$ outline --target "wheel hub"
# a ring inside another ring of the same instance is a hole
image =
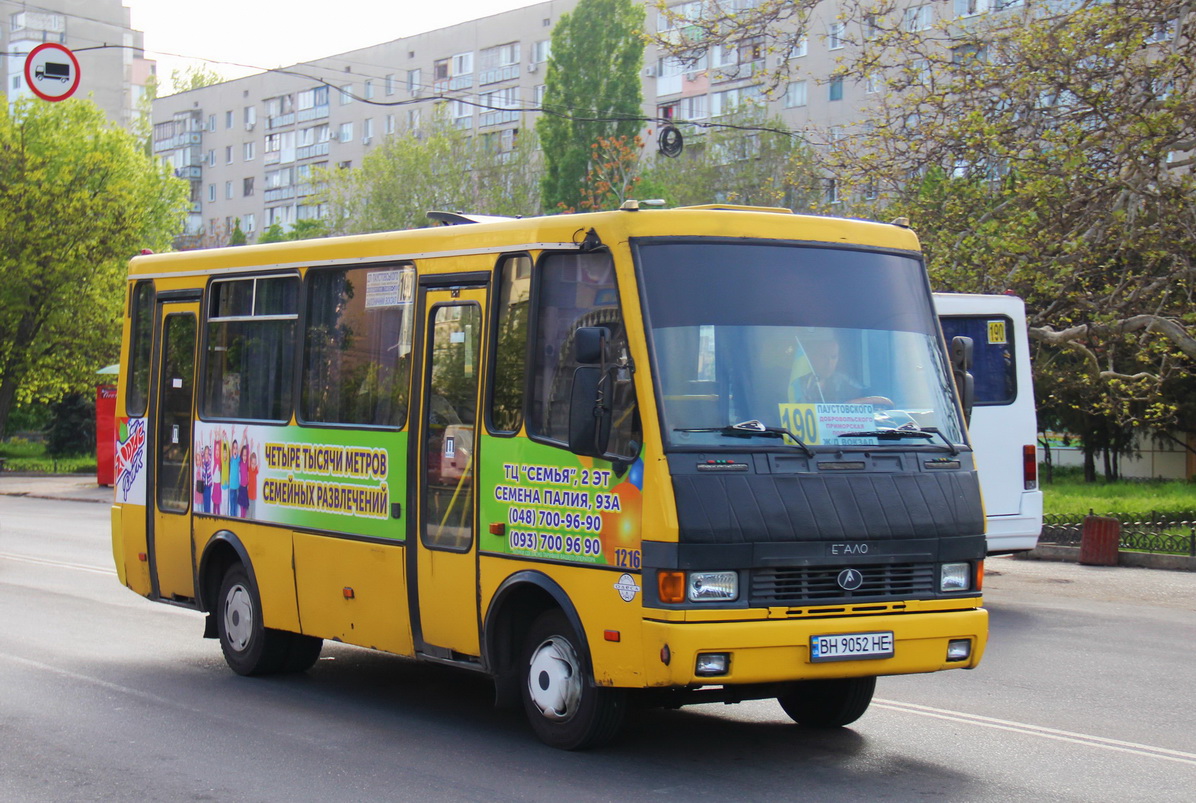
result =
[[[561,721],[574,715],[581,694],[581,677],[575,653],[567,641],[558,636],[546,640],[536,649],[531,658],[528,675],[528,683],[531,700],[544,717]]]
[[[230,646],[238,652],[244,650],[248,644],[252,635],[253,610],[252,599],[247,589],[243,585],[237,584],[230,589],[224,604],[224,619],[225,631]]]

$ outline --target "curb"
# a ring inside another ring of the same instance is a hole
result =
[[[1196,557],[1180,555],[1169,555],[1123,551],[1118,551],[1118,566],[1167,570],[1196,572]],[[1014,554],[1015,558],[1025,560],[1036,560],[1079,563],[1080,547],[1041,544],[1033,550]]]

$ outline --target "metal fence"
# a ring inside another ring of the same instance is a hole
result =
[[[1119,520],[1120,526],[1119,548],[1147,552],[1196,556],[1196,510],[1174,514],[1154,513],[1147,519],[1130,514],[1107,513],[1101,515]],[[1080,546],[1083,529],[1083,521],[1070,516],[1046,514],[1039,542],[1059,545]]]

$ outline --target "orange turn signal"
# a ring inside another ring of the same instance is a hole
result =
[[[658,571],[658,586],[659,598],[661,602],[675,604],[684,602],[686,581],[685,573],[678,571]]]
[[[975,584],[976,593],[982,591],[984,575],[984,560],[977,561]]]

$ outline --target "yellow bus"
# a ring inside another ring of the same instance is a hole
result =
[[[984,651],[988,619],[981,600],[984,514],[954,375],[965,377],[967,341],[943,342],[917,238],[906,226],[793,215],[784,210],[710,206],[641,212],[632,201],[617,211],[508,220],[437,214],[443,225],[419,230],[137,257],[130,262],[118,403],[118,473],[111,525],[119,580],[144,597],[207,612],[205,636],[218,638],[229,666],[243,676],[307,670],[326,639],[471,669],[493,677],[499,704],[521,705],[541,740],[568,750],[612,739],[629,706],[775,698],[795,721],[813,727],[841,727],[865,713],[878,676],[976,667]]]

